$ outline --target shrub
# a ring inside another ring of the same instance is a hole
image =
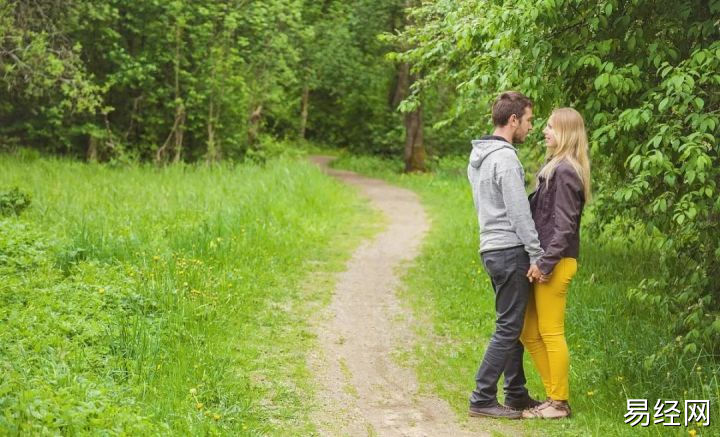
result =
[[[16,187],[15,187],[7,191],[0,191],[0,215],[3,216],[18,215],[31,204],[31,199],[30,195],[21,191]]]

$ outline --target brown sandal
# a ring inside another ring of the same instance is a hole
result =
[[[556,419],[569,418],[571,415],[571,410],[569,404],[565,401],[561,401],[549,400],[537,407],[530,409],[524,410],[522,417],[525,419],[533,419],[537,418],[546,419]]]

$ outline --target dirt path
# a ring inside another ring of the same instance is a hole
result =
[[[412,340],[408,311],[401,307],[394,293],[400,283],[397,272],[399,266],[417,256],[423,238],[429,227],[425,213],[416,195],[411,191],[391,186],[381,181],[360,176],[354,173],[326,168],[331,157],[315,156],[311,160],[326,169],[328,173],[344,182],[357,187],[386,217],[387,228],[357,249],[348,263],[346,271],[338,275],[335,292],[327,314],[321,316],[317,328],[320,350],[310,358],[310,364],[320,385],[321,415],[315,419],[323,435],[377,436],[438,436],[489,435],[462,429],[445,401],[418,393],[418,384],[413,371],[397,364],[393,354],[408,347]]]

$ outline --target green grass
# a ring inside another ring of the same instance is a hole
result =
[[[19,216],[0,218],[0,435],[307,435],[316,431],[309,419],[313,387],[304,356],[315,340],[308,322],[317,306],[327,304],[332,287],[331,272],[341,269],[354,246],[373,230],[378,218],[350,189],[326,177],[309,164],[295,160],[274,160],[263,166],[248,165],[209,167],[178,166],[161,169],[150,167],[112,168],[66,161],[41,159],[28,162],[5,156],[0,157],[0,191],[16,186],[33,196],[31,206]]]
[[[676,340],[668,322],[656,317],[651,306],[643,306],[626,298],[627,290],[655,272],[657,254],[621,237],[592,238],[586,228],[584,232],[578,271],[569,291],[566,326],[566,334],[571,354],[571,403],[575,417],[569,421],[521,423],[530,435],[687,435],[690,428],[672,428],[659,425],[632,428],[624,422],[627,398],[644,398],[649,400],[651,413],[656,400],[710,399],[711,403],[711,427],[697,429],[699,435],[710,435],[717,430],[712,417],[720,399],[718,380],[719,364],[711,357],[681,355],[649,361],[647,357]],[[429,322],[419,324],[414,364],[423,388],[448,400],[460,420],[467,420],[467,398],[474,385],[474,375],[494,326],[494,302],[489,280],[479,260],[477,222],[466,177],[464,156],[435,162],[435,173],[412,175],[398,174],[402,166],[399,162],[344,156],[335,165],[386,179],[419,192],[433,223],[420,256],[404,279],[406,285],[404,295],[419,319]],[[545,394],[527,353],[525,365],[531,393],[538,397]]]

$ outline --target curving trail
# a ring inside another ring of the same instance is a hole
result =
[[[490,435],[486,432],[470,431],[461,427],[445,401],[418,392],[418,384],[413,370],[399,366],[392,356],[413,342],[408,311],[402,308],[393,291],[399,286],[398,268],[418,255],[422,240],[429,227],[426,215],[416,195],[410,191],[352,173],[327,168],[332,157],[315,156],[310,159],[335,178],[356,187],[386,217],[387,227],[356,250],[347,264],[347,270],[337,275],[336,288],[327,314],[315,325],[320,347],[310,358],[310,366],[319,384],[318,396],[321,413],[315,418],[322,435],[339,436],[439,436]]]

